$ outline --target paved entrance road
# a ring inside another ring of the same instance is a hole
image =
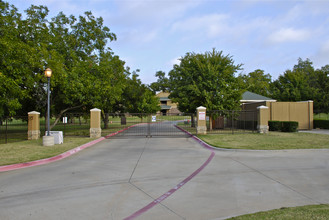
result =
[[[211,151],[203,148],[191,138],[136,138],[134,139],[113,139],[105,140],[69,158],[46,165],[7,172],[0,173],[0,219],[124,219],[146,206],[160,196],[167,192],[193,173],[209,159]],[[291,150],[287,151],[216,151],[216,155],[202,171],[173,194],[146,212],[141,214],[137,219],[221,219],[242,214],[283,207],[325,203],[329,203],[329,150]]]

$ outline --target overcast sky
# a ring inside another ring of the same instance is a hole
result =
[[[288,69],[292,69],[299,57],[303,59],[309,58],[317,69],[329,63],[329,0],[306,0],[302,1],[284,0],[151,0],[4,0],[16,6],[21,13],[32,4],[37,5],[46,5],[50,11],[50,17],[55,17],[61,10],[67,15],[81,15],[86,11],[91,11],[95,16],[104,18],[104,22],[117,36],[117,41],[109,44],[115,54],[120,56],[131,69],[140,69],[140,77],[145,84],[156,81],[155,73],[160,70],[168,73],[179,58],[190,52],[203,53],[214,48],[219,51],[223,51],[224,55],[231,55],[236,64],[244,64],[242,73],[246,74],[260,68],[271,75],[274,80]]]

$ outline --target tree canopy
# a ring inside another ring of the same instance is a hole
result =
[[[130,80],[125,63],[107,46],[116,39],[116,35],[105,26],[101,17],[97,18],[89,11],[77,17],[72,15],[67,16],[62,12],[49,20],[48,16],[49,10],[44,6],[32,6],[25,10],[25,16],[19,13],[15,6],[0,0],[0,117],[6,115],[25,115],[29,111],[35,110],[45,114],[46,98],[46,79],[43,72],[48,66],[53,72],[51,79],[51,112],[58,117],[65,112],[70,110],[87,111],[91,108],[99,108],[106,112],[122,111],[123,97]],[[135,87],[140,91],[141,97],[147,97],[150,92],[140,81]],[[138,111],[145,111],[142,107],[133,110]],[[136,102],[131,104],[136,106]]]
[[[166,76],[166,73],[162,71],[157,71],[155,75],[158,78],[156,82],[151,83],[149,87],[154,93],[159,92],[161,91],[166,92],[170,91],[170,84],[169,80]]]
[[[270,97],[271,75],[269,74],[265,74],[264,70],[258,69],[254,70],[256,71],[251,72],[246,75],[240,75],[239,78],[241,80],[241,84],[244,89],[245,90],[251,92],[268,97],[269,95]]]
[[[320,111],[329,112],[329,94],[328,96],[329,88],[329,80],[328,78],[329,68],[328,64],[320,69],[315,70],[312,63],[309,59],[303,60],[299,57],[298,63],[294,66],[292,70],[286,70],[283,75],[280,75],[279,78],[272,83],[271,88],[273,98],[274,98],[280,101],[301,101],[314,100],[314,111]]]
[[[188,53],[180,59],[180,65],[174,65],[174,69],[169,72],[171,93],[170,98],[175,102],[179,103],[178,107],[180,111],[190,113],[195,112],[196,108],[200,106],[204,106],[209,110],[231,110],[238,109],[240,105],[239,101],[242,93],[238,80],[235,76],[236,72],[241,69],[242,64],[235,65],[232,57],[228,55],[224,55],[222,51],[216,51],[214,48],[212,51],[202,54],[192,53]]]

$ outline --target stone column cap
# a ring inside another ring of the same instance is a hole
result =
[[[268,107],[263,105],[262,106],[258,106],[257,109],[268,109]]]
[[[205,107],[201,106],[196,109],[200,110],[205,110],[207,108]]]
[[[40,112],[34,111],[30,111],[32,112],[28,112],[28,114],[39,114],[40,116]]]
[[[97,108],[94,108],[89,111],[99,111],[100,113],[101,110]]]

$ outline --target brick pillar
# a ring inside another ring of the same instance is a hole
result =
[[[258,122],[257,127],[259,133],[268,133],[269,129],[268,123],[269,119],[269,108],[266,106],[261,106],[257,107],[258,118]]]
[[[90,138],[97,138],[101,137],[101,110],[96,108],[90,110]]]
[[[40,114],[41,113],[34,111],[28,113],[28,140],[35,140],[40,138]]]
[[[197,108],[197,134],[207,134],[206,117],[206,108],[202,106],[201,106]]]

